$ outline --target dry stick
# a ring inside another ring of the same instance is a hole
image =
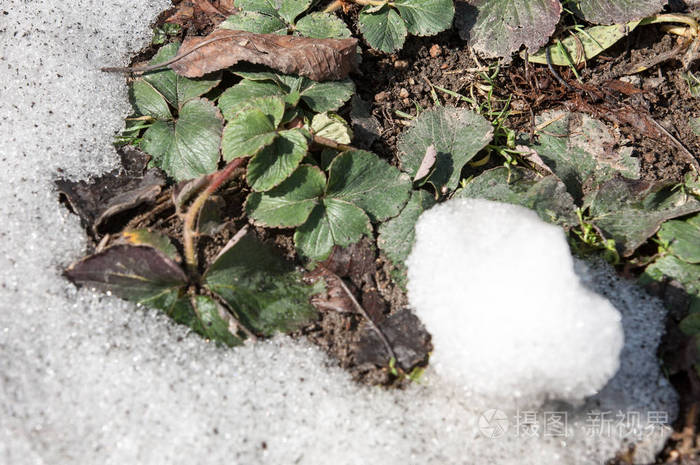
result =
[[[392,6],[393,6],[393,2],[377,0],[346,0],[356,4],[361,5],[382,6],[386,4]],[[343,5],[343,0],[335,0],[324,9],[324,13],[329,13],[333,12],[339,8]]]
[[[184,219],[183,232],[183,242],[186,264],[191,272],[197,273],[197,260],[194,248],[194,241],[196,233],[194,231],[195,224],[200,210],[206,201],[223,183],[227,181],[234,171],[244,163],[248,158],[236,158],[230,162],[221,170],[210,175],[210,181],[208,185],[197,197],[190,206]]]
[[[551,51],[549,47],[546,46],[545,53],[547,64],[551,74],[555,77],[558,82],[570,90],[574,90],[574,88],[564,80],[554,68],[552,64],[551,57]]]
[[[205,40],[186,52],[180,55],[178,55],[164,62],[143,67],[109,67],[101,68],[101,71],[106,72],[140,73],[148,72],[162,69],[192,53],[197,50],[211,43],[221,40],[232,39],[228,36],[224,36],[222,37],[216,37]]]
[[[692,167],[696,172],[696,173],[700,173],[700,165],[691,152],[674,136],[659,123],[653,118],[649,117],[649,119],[661,133],[668,137],[671,141],[681,152],[685,156]]]
[[[365,310],[358,302],[347,286],[340,277],[322,264],[318,264],[322,269],[335,276],[342,289],[347,295],[355,308],[368,322],[374,331],[378,334],[390,357],[394,359],[401,365],[397,358],[395,353],[384,333],[375,322],[371,319],[369,315]]]
[[[326,138],[315,134],[313,136],[313,142],[339,151],[357,150],[356,148],[345,144],[339,143],[331,139]]]

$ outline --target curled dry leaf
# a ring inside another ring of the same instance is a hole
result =
[[[414,181],[420,180],[429,174],[430,170],[435,163],[437,155],[437,151],[434,145],[432,144],[427,147],[424,158],[423,159],[414,178]]]
[[[282,36],[274,34],[257,34],[248,32],[221,29],[213,32],[206,37],[189,37],[182,45],[178,54],[169,65],[176,73],[191,78],[200,77],[206,74],[232,66],[241,61],[265,65],[286,74],[298,74],[317,81],[342,79],[346,77],[355,64],[357,39],[315,39],[293,36]]]

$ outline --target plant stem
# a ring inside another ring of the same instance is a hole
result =
[[[221,170],[210,175],[210,180],[207,186],[197,197],[190,206],[184,220],[183,231],[184,253],[187,266],[190,271],[196,273],[198,268],[197,259],[194,246],[194,241],[196,234],[194,230],[198,215],[200,210],[206,201],[222,184],[228,180],[235,170],[243,164],[247,159],[245,158],[236,158],[230,162]]]
[[[664,23],[681,23],[690,26],[693,32],[693,36],[697,38],[700,27],[697,21],[692,17],[688,15],[676,14],[661,14],[659,15],[652,16],[641,21],[640,25]]]
[[[317,144],[325,146],[339,151],[356,150],[355,148],[349,145],[339,143],[331,139],[320,136],[313,134],[313,142]]]
[[[365,6],[367,5],[378,6],[382,6],[386,4],[393,7],[393,2],[386,1],[380,0],[346,0],[347,2]],[[340,8],[343,4],[343,0],[335,0],[324,9],[324,13],[330,13]]]

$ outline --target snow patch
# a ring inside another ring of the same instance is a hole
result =
[[[491,402],[515,402],[522,407],[540,406],[544,400],[553,399],[577,402],[598,392],[618,369],[623,337],[620,314],[608,300],[584,287],[576,273],[565,235],[561,228],[542,221],[534,211],[519,206],[478,199],[455,199],[433,207],[421,216],[416,226],[416,241],[407,263],[409,300],[433,337],[435,349],[431,361],[438,373]]]

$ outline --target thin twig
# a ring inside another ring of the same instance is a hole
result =
[[[552,64],[551,57],[551,52],[550,47],[545,47],[545,53],[547,64],[551,74],[554,76],[557,81],[568,89],[573,91],[575,89],[564,80],[554,68]]]
[[[393,358],[401,365],[395,353],[386,336],[376,323],[371,319],[369,315],[365,310],[358,302],[347,286],[340,277],[322,264],[317,265],[334,276],[335,276],[341,288],[349,298],[355,308],[368,322],[370,326],[377,333],[391,358]]]
[[[320,136],[313,134],[313,142],[317,144],[321,145],[337,150],[341,151],[356,150],[355,148],[349,145],[339,143],[331,139]]]
[[[696,172],[696,173],[700,173],[700,166],[692,153],[675,137],[659,123],[653,118],[649,117],[649,119],[655,126],[660,132],[670,139],[673,144],[684,154],[688,161]]]

